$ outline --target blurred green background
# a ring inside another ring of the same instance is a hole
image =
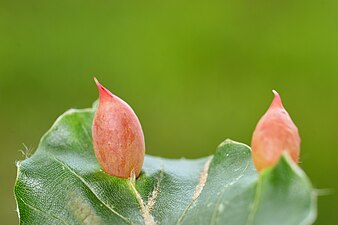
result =
[[[23,158],[18,149],[23,149],[22,142],[36,150],[39,139],[61,113],[72,107],[79,108],[90,107],[98,95],[92,76],[97,76],[104,85],[131,105],[139,117],[144,129],[148,154],[170,157],[186,157],[193,158],[212,154],[219,143],[228,138],[250,144],[252,132],[257,122],[268,107],[273,97],[271,90],[275,89],[279,91],[287,109],[300,130],[302,140],[301,165],[318,189],[329,188],[331,194],[319,198],[319,216],[316,224],[338,224],[337,172],[338,137],[338,1],[331,0],[315,1],[267,0],[253,1],[247,0],[215,1],[96,1],[76,0],[38,1],[0,0],[0,126],[1,147],[0,168],[0,216],[2,224],[18,224],[13,188],[16,174],[15,161]]]

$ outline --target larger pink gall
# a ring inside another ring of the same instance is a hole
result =
[[[137,177],[141,171],[145,154],[145,146],[144,137],[141,125],[135,113],[129,105],[118,97],[112,94],[109,90],[104,87],[94,78],[99,91],[99,105],[94,117],[92,128],[92,139],[96,157],[103,170],[110,175],[124,178],[128,178],[135,175]]]

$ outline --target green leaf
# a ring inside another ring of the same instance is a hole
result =
[[[181,159],[175,160],[150,156],[146,156],[142,172],[136,181],[109,176],[102,171],[95,157],[91,140],[91,127],[94,109],[71,110],[60,116],[52,127],[43,137],[36,152],[29,158],[16,164],[18,168],[15,192],[20,220],[20,224],[89,224],[93,225],[98,224],[209,224],[250,225],[254,224],[263,225],[300,225],[312,224],[316,216],[316,195],[308,179],[301,169],[286,156],[282,157],[278,165],[259,174],[255,170],[251,158],[251,149],[246,145],[229,140],[220,144],[213,156],[194,160]]]

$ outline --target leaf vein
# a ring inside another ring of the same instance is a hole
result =
[[[190,209],[191,207],[197,200],[203,190],[203,189],[208,177],[208,172],[212,159],[213,158],[211,158],[207,160],[202,169],[200,173],[201,174],[199,180],[199,182],[196,187],[192,197],[192,200],[184,210],[178,220],[176,224],[177,225],[181,224],[182,221],[185,216]]]
[[[222,191],[220,196],[218,198],[215,206],[213,210],[211,218],[210,225],[212,225],[216,224],[216,218],[219,205],[220,207],[221,201],[221,200],[225,192],[225,190],[240,180],[245,174],[245,173],[249,166],[249,161],[247,161],[247,163],[245,167],[239,175],[231,182],[225,185]]]
[[[249,213],[248,218],[246,224],[247,225],[253,224],[255,217],[257,213],[258,206],[260,202],[262,189],[262,180],[260,179],[258,179],[258,181],[255,193],[254,199],[251,210],[250,215]]]
[[[99,197],[91,188],[87,182],[72,169],[67,165],[55,157],[51,155],[50,154],[51,159],[53,159],[60,164],[66,168],[75,176],[81,181],[84,185],[98,200],[100,202],[108,209],[113,213],[122,219],[129,224],[132,224],[131,221],[130,221],[126,218],[110,207],[109,205],[99,198]]]
[[[153,218],[153,217],[150,212],[147,206],[145,205],[143,200],[140,194],[137,190],[135,186],[135,173],[132,172],[131,176],[129,180],[129,184],[131,188],[135,195],[137,201],[140,206],[141,210],[142,216],[146,225],[156,225],[156,223]]]
[[[161,182],[163,178],[164,174],[164,169],[163,162],[161,159],[160,164],[160,172],[158,178],[157,176],[157,181],[153,190],[149,198],[148,199],[147,206],[146,204],[146,209],[151,213],[152,210],[156,202],[156,199],[159,193],[160,185]]]
[[[59,221],[66,225],[70,225],[67,222],[60,218],[59,218],[56,216],[46,212],[34,206],[29,203],[25,202],[20,196],[19,198],[21,201],[22,202],[27,206],[34,210],[44,214],[49,217],[51,218]]]

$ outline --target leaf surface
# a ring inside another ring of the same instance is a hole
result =
[[[167,159],[151,156],[146,156],[141,175],[136,180],[119,178],[110,176],[102,171],[95,157],[91,139],[91,127],[95,109],[86,109],[82,110],[70,110],[59,117],[53,126],[43,137],[36,152],[29,158],[17,163],[18,168],[15,192],[20,220],[20,224],[95,224],[170,224],[174,225],[195,224],[262,225],[303,225],[312,224],[316,216],[316,196],[310,182],[302,170],[284,155],[276,166],[258,174],[253,166],[250,148],[246,145],[229,140],[220,144],[213,156],[193,160],[183,159]]]

